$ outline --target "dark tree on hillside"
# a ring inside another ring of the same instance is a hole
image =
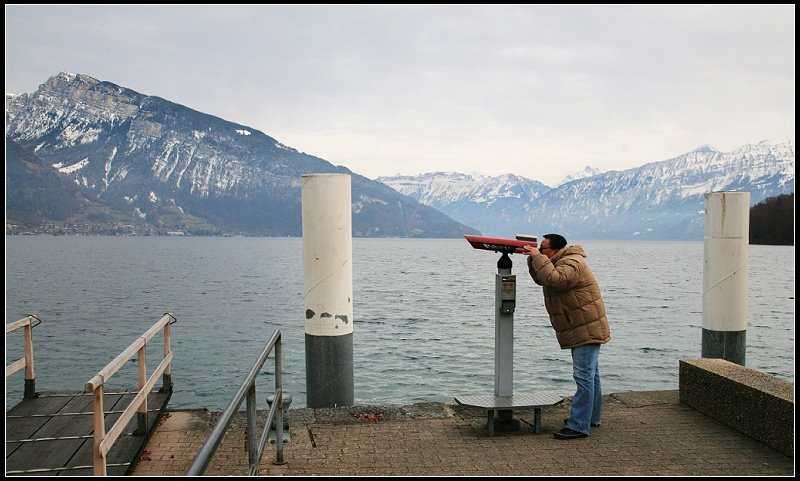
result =
[[[754,244],[779,245],[794,245],[794,193],[767,198],[754,206],[750,210],[750,220],[749,243]]]

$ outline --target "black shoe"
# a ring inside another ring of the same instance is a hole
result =
[[[600,427],[601,425],[602,424],[596,423],[590,423],[590,427]],[[569,418],[566,418],[565,420],[564,418],[564,425],[568,424]]]
[[[567,440],[572,439],[583,438],[588,437],[588,435],[565,427],[553,434],[555,439],[560,439]]]

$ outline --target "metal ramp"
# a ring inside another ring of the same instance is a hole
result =
[[[6,413],[6,475],[50,475],[91,476],[93,472],[93,427],[92,394],[74,393],[43,393],[36,397],[23,400]],[[171,392],[152,392],[149,396],[149,406],[156,408],[148,411],[146,433],[135,434],[138,425],[136,417],[126,426],[122,435],[107,454],[109,475],[126,475],[135,464],[144,449],[150,433],[155,429],[158,418],[167,406]],[[134,399],[136,392],[126,393],[105,393],[106,405],[105,420],[112,425],[120,416],[122,412]]]

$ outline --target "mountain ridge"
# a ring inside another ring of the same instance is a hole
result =
[[[713,191],[750,191],[751,206],[768,197],[794,192],[794,141],[763,141],[756,144],[746,144],[726,154],[706,145],[670,159],[647,163],[639,167],[618,171],[603,172],[568,182],[552,188],[537,181],[518,176],[507,187],[519,195],[499,195],[478,199],[476,192],[497,190],[498,177],[482,177],[478,179],[458,173],[424,174],[418,177],[381,177],[377,179],[442,211],[459,221],[476,227],[487,235],[512,236],[517,232],[561,232],[573,237],[588,239],[702,239],[703,225],[704,194]]]
[[[256,129],[199,112],[188,107],[84,75],[62,72],[43,83],[35,93],[6,96],[6,142],[18,145],[6,162],[55,169],[63,180],[76,186],[80,201],[105,206],[107,218],[151,225],[150,231],[188,230],[198,225],[201,233],[292,236],[301,236],[300,177],[307,173],[343,173],[352,175],[353,235],[359,237],[454,237],[477,231],[380,183],[283,144]],[[27,177],[12,177],[16,169],[6,169],[7,196],[17,195],[46,205],[47,199],[31,195]],[[18,210],[7,209],[7,224],[21,221]],[[86,220],[81,212],[73,209],[72,220],[79,223]],[[48,212],[52,206],[40,205],[37,209]]]
[[[559,231],[572,237],[610,239],[702,239],[703,193],[719,190],[749,190],[753,205],[767,197],[794,192],[794,141],[767,141],[745,145],[725,154],[706,144],[679,156],[620,171],[599,172],[589,166],[555,187],[512,173],[494,177],[442,172],[411,176],[380,177],[374,181],[283,144],[257,129],[209,115],[173,102],[80,74],[61,73],[49,79],[31,94],[6,95],[6,161],[7,233],[29,228],[32,224],[63,223],[104,224],[103,233],[160,233],[175,231],[208,235],[301,235],[300,176],[306,173],[346,173],[352,175],[353,235],[359,237],[459,237],[470,232],[510,236],[517,232]]]

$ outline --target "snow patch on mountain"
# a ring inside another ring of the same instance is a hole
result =
[[[68,166],[65,166],[61,163],[53,164],[53,167],[57,169],[60,173],[69,174],[75,172],[83,168],[90,163],[87,157],[77,162]]]

